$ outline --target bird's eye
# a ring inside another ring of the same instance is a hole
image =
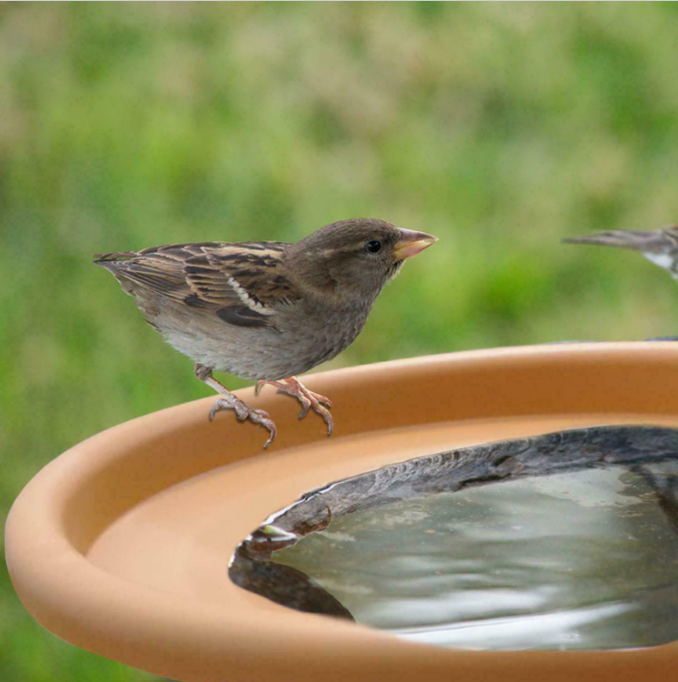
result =
[[[370,253],[375,253],[379,252],[382,246],[381,242],[377,240],[370,240],[365,245],[365,250]]]

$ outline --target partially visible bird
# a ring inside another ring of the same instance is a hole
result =
[[[654,231],[622,230],[612,230],[589,236],[565,238],[561,241],[567,243],[578,243],[617,247],[637,251],[650,261],[669,272],[674,279],[678,279],[678,225],[674,225]]]
[[[268,241],[191,243],[152,247],[136,252],[107,253],[94,256],[95,263],[111,271],[125,292],[133,296],[143,316],[172,346],[195,361],[194,374],[220,395],[209,415],[210,421],[220,409],[233,409],[240,421],[248,419],[265,427],[271,434],[264,448],[274,440],[277,428],[267,412],[249,407],[211,376],[215,370],[257,381],[255,394],[267,383],[295,397],[302,403],[301,419],[312,408],[324,418],[331,436],[333,425],[330,400],[305,388],[295,376],[333,358],[356,340],[382,287],[398,273],[406,258],[412,257],[438,240],[426,233],[407,230],[378,219],[350,219],[327,225],[294,244]]]

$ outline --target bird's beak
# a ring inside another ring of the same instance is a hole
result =
[[[416,255],[423,250],[438,240],[438,238],[426,233],[410,230],[403,228],[398,228],[401,234],[400,238],[393,248],[393,253],[397,261],[403,260]]]

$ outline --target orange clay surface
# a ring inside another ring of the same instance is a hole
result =
[[[182,405],[120,425],[79,444],[48,465],[27,485],[12,509],[7,526],[6,555],[13,583],[25,606],[38,621],[58,636],[83,648],[172,679],[190,682],[318,682],[417,680],[581,682],[673,680],[678,674],[678,643],[631,651],[543,652],[468,651],[415,644],[366,627],[327,617],[296,612],[236,587],[226,578],[227,563],[236,545],[268,516],[316,486],[402,460],[461,446],[588,425],[635,423],[678,427],[678,342],[553,345],[482,351],[418,358],[307,376],[306,386],[332,398],[336,433],[328,440],[322,420],[312,413],[299,423],[297,402],[266,389],[257,400],[250,389],[238,393],[252,406],[268,410],[278,427],[278,438],[265,453],[262,448],[267,435],[250,424],[239,424],[230,412],[220,413],[211,425],[206,418],[214,398]]]

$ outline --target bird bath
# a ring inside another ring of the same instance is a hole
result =
[[[332,396],[336,434],[327,440],[321,420],[296,421],[297,406],[289,398],[270,393],[255,401],[250,388],[240,394],[276,417],[280,436],[268,452],[262,452],[261,432],[224,414],[209,425],[206,418],[212,398],[168,409],[110,429],[76,446],[43,469],[18,497],[7,523],[6,555],[13,583],[25,606],[40,623],[62,638],[91,651],[176,680],[194,681],[309,680],[438,680],[446,674],[465,682],[495,679],[511,682],[534,678],[544,682],[670,679],[678,667],[678,644],[666,637],[620,650],[610,641],[592,651],[542,650],[478,650],[464,639],[453,643],[454,647],[433,646],[340,618],[293,610],[235,585],[227,576],[227,563],[238,545],[268,518],[289,507],[308,491],[405,461],[493,442],[606,425],[648,425],[678,429],[678,343],[573,344],[479,351],[392,362],[309,376],[307,387]],[[483,491],[515,484],[510,482],[468,490]],[[281,538],[279,528],[267,531],[270,538]],[[535,502],[534,516],[542,515]]]

